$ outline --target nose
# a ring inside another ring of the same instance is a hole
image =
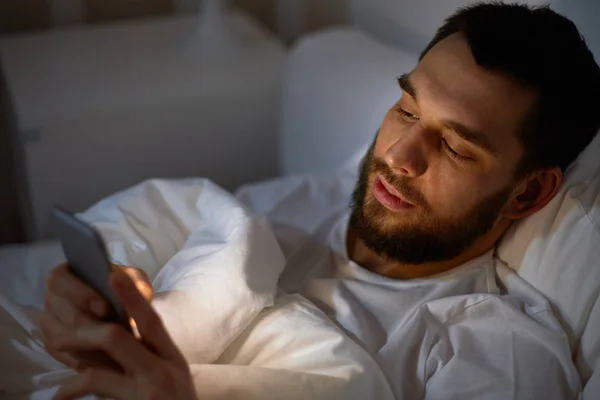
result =
[[[390,168],[400,175],[413,178],[423,175],[427,169],[428,165],[426,154],[427,140],[427,131],[416,124],[401,135],[387,150],[384,159]]]

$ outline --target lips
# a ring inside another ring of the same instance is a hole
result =
[[[401,211],[410,209],[414,207],[414,205],[410,203],[401,196],[399,192],[382,177],[378,175],[375,180],[373,187],[373,194],[375,198],[387,208],[393,211]]]

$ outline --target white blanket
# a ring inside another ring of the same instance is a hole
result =
[[[114,262],[143,268],[151,277],[157,295],[153,302],[173,338],[190,362],[199,397],[209,399],[276,399],[340,399],[393,398],[382,373],[368,354],[351,340],[319,310],[301,297],[276,293],[277,281],[286,261],[267,223],[249,212],[230,195],[206,180],[191,179],[177,181],[152,180],[106,199],[80,216],[101,230]],[[43,279],[49,267],[40,268],[38,275],[14,265],[0,287],[4,296],[0,296],[0,336],[2,360],[0,364],[0,389],[9,394],[33,398],[47,398],[71,371],[44,353],[36,321],[41,303]],[[13,291],[10,282],[20,282]]]

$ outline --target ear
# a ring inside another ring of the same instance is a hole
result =
[[[562,183],[562,172],[558,166],[552,168],[539,170],[527,176],[517,187],[503,213],[504,218],[515,220],[521,219],[533,214],[541,209],[549,203],[557,193]]]

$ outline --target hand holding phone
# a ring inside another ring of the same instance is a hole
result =
[[[111,264],[101,239],[90,226],[64,210],[56,210],[52,217],[62,242],[64,251],[71,265],[66,263],[53,269],[48,276],[45,297],[45,308],[40,320],[40,323],[44,338],[44,345],[49,354],[73,369],[81,371],[94,366],[111,369],[118,368],[110,357],[101,352],[77,352],[60,350],[54,345],[67,335],[80,330],[101,328],[104,322],[116,322],[128,331],[132,330],[124,312],[120,314],[124,317],[119,319],[117,310],[122,306],[116,299],[109,283],[110,276],[117,272],[123,273],[129,276],[144,298],[151,300],[153,292],[151,284],[146,273],[138,268]],[[109,296],[116,300],[109,304]]]
[[[128,318],[110,286],[110,275],[113,268],[108,256],[103,240],[95,229],[66,210],[59,208],[54,208],[52,214],[54,229],[60,240],[63,250],[68,262],[68,266],[72,273],[99,293],[107,301],[109,308],[104,321],[116,323],[131,331],[131,326]]]

